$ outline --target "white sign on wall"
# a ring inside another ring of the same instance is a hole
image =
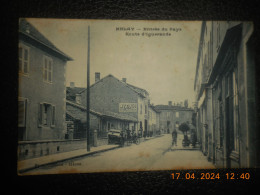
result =
[[[137,103],[119,103],[119,112],[137,112]]]

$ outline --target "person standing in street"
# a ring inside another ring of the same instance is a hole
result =
[[[172,133],[172,145],[178,146],[177,145],[177,132],[175,128],[174,129]]]

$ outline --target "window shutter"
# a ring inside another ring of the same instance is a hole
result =
[[[22,62],[23,64],[22,55],[23,51],[22,47],[19,46],[19,71],[22,72]]]
[[[21,100],[19,101],[18,102],[18,126],[21,127],[25,127],[25,116],[26,110],[25,106],[26,108],[26,104],[25,100]]]
[[[39,105],[38,119],[38,127],[42,127],[43,121],[43,105],[41,102]]]
[[[55,119],[56,111],[56,107],[54,106],[52,106],[52,115],[51,126],[55,126]]]
[[[24,73],[28,73],[28,57],[29,53],[28,49],[24,49],[24,65],[23,69]]]

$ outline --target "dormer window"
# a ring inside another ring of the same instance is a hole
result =
[[[81,104],[81,94],[76,94],[76,102],[77,104]]]

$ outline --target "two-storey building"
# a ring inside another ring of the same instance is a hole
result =
[[[46,38],[33,26],[25,19],[19,19],[19,77],[18,84],[19,82],[18,103],[18,132],[19,140],[41,140],[64,139],[64,131],[66,128],[65,122],[66,90],[65,82],[66,62],[73,59],[61,51]]]
[[[66,69],[66,62],[73,59],[56,47],[31,24],[25,19],[19,19],[19,43],[18,47],[19,57],[18,93],[18,159],[32,158],[68,150],[67,143],[65,142],[66,126],[65,120],[66,102],[66,87],[65,83]]]
[[[157,105],[155,106],[156,110],[160,111],[159,117],[160,125],[160,130],[164,133],[171,133],[174,129],[174,128],[178,129],[178,127],[181,123],[185,123],[187,122],[192,123],[192,116],[194,112],[195,111],[191,108],[188,108],[188,106],[174,105],[173,105],[171,100],[170,102],[169,100],[168,105]]]
[[[148,135],[148,121],[149,117],[148,115],[149,109],[148,105],[149,99],[149,93],[145,90],[129,84],[126,81],[126,77],[120,80],[110,74],[100,80],[100,73],[95,73],[95,83],[90,86],[90,109],[107,117],[103,117],[98,128],[101,134],[105,136],[110,128],[123,129],[121,130],[129,129],[134,131],[137,133],[141,132],[144,136]],[[76,103],[86,108],[86,88],[76,95]]]

